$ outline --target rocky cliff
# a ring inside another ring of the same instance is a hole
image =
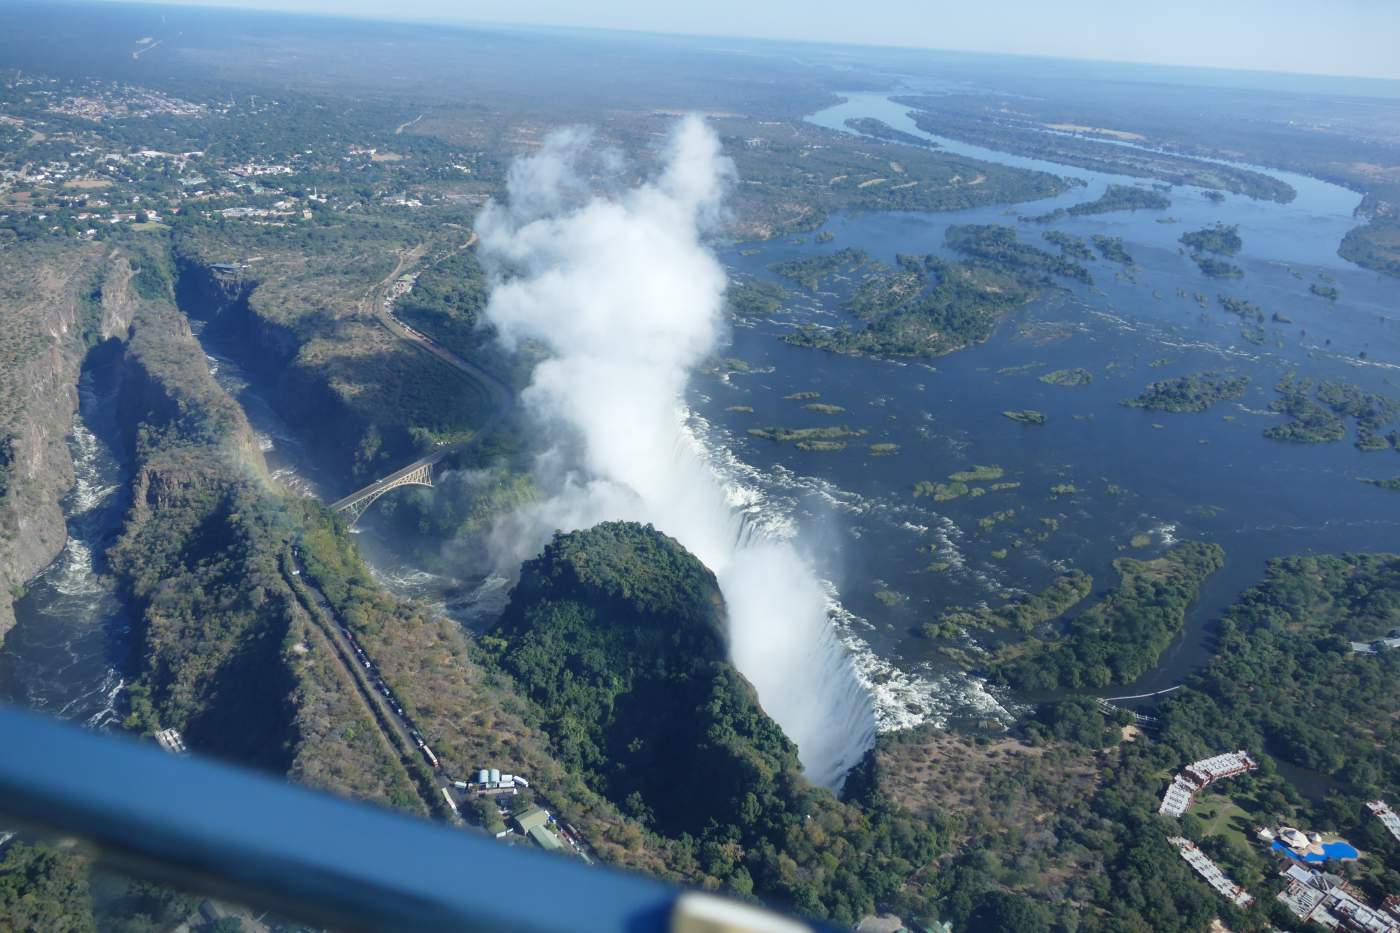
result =
[[[135,310],[131,290],[132,267],[126,254],[97,244],[57,244],[39,242],[20,244],[0,257],[0,406],[0,639],[14,624],[12,602],[27,581],[59,555],[67,539],[61,500],[73,484],[73,468],[66,440],[78,402],[76,387],[85,353],[100,340],[124,334]]]
[[[361,325],[302,316],[294,326],[283,319],[283,304],[297,305],[300,296],[289,296],[286,282],[280,280],[269,293],[256,269],[206,261],[194,256],[182,255],[177,258],[176,296],[180,309],[192,319],[204,323],[207,338],[263,384],[277,412],[314,451],[319,463],[350,487],[419,453],[406,431],[396,426],[379,425],[367,412],[348,404],[341,391],[356,394],[327,370],[324,357],[327,345],[393,340],[375,324]],[[355,335],[329,334],[327,329],[343,327],[357,329]],[[365,470],[366,452],[385,461]],[[366,370],[372,369],[373,352],[366,356]]]

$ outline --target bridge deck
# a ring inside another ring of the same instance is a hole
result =
[[[369,484],[330,504],[331,509],[339,511],[368,496],[373,495],[425,466],[435,464],[464,444],[455,444],[440,448],[432,453],[413,462],[396,471]]]

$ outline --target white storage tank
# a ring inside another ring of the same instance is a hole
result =
[[[490,769],[489,773],[488,782],[493,783],[499,783],[501,777],[501,773],[499,769]]]
[[[486,784],[489,780],[489,771],[486,769],[480,769],[477,773],[476,783],[481,784]]]

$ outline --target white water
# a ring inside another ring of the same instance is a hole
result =
[[[821,712],[846,729],[851,739],[844,749],[830,749],[846,769],[874,742],[875,733],[902,730],[926,723],[945,726],[952,717],[1010,724],[1015,715],[985,689],[984,681],[965,674],[905,670],[879,655],[859,631],[872,628],[869,622],[845,609],[834,581],[819,578],[826,625],[812,634],[809,649],[796,655],[793,663],[809,663],[816,655],[832,698]],[[741,511],[737,550],[759,539],[794,543],[801,540],[800,497],[813,496],[823,507],[858,514],[898,511],[896,507],[838,488],[826,480],[781,470],[765,473],[738,458],[722,429],[693,412],[687,422],[708,467],[720,482],[732,507]],[[962,563],[964,559],[953,540],[959,530],[945,518],[947,526],[934,530],[938,558]]]
[[[119,529],[124,506],[115,496],[125,479],[122,467],[107,444],[88,425],[100,422],[104,430],[113,427],[114,399],[109,387],[97,387],[91,374],[85,373],[80,388],[83,405],[73,419],[68,445],[74,468],[74,487],[65,501],[68,538],[60,555],[28,585],[28,593],[15,604],[17,622],[0,651],[0,699],[100,729],[117,724],[121,717],[123,680],[119,672],[129,622],[122,603],[109,581],[100,575],[96,555]]]
[[[551,135],[538,153],[511,166],[508,202],[488,204],[478,222],[484,260],[496,279],[486,313],[509,351],[528,340],[546,349],[522,401],[550,445],[535,461],[535,483],[547,495],[499,523],[492,535],[503,570],[534,554],[556,529],[575,530],[612,520],[647,522],[674,538],[715,573],[727,607],[730,658],[756,689],[760,703],[795,743],[809,778],[833,787],[872,743],[874,711],[830,618],[828,592],[775,514],[762,508],[759,494],[716,469],[690,424],[683,398],[690,375],[723,342],[725,273],[700,236],[715,224],[732,170],[714,133],[696,117],[680,121],[655,179],[629,188],[614,158],[590,149],[588,133],[567,130]],[[615,185],[595,194],[594,175],[599,170],[617,175]]]

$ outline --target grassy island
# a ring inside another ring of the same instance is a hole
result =
[[[1122,238],[1097,234],[1092,237],[1093,244],[1105,260],[1128,266],[1134,265],[1134,261],[1131,255],[1124,250]]]
[[[1046,223],[1068,216],[1075,217],[1125,210],[1153,209],[1162,210],[1170,208],[1171,200],[1161,192],[1131,185],[1110,184],[1102,195],[1094,200],[1033,217],[1033,222]]]
[[[1057,577],[1040,593],[1022,595],[997,608],[981,607],[954,610],[944,613],[937,622],[924,624],[922,632],[927,638],[944,637],[960,628],[999,629],[1013,629],[1028,632],[1043,623],[1057,618],[1089,596],[1092,591],[1092,577],[1077,570]]]
[[[1001,225],[954,225],[945,232],[947,245],[968,258],[955,263],[933,255],[899,255],[895,269],[868,259],[858,251],[846,250],[831,256],[777,264],[774,268],[778,273],[819,284],[832,269],[850,270],[861,278],[847,305],[864,327],[823,328],[810,325],[782,338],[788,343],[852,355],[937,356],[989,339],[1001,317],[1066,278],[1089,284],[1093,282],[1087,268],[1067,258],[1018,241],[1014,228]]]
[[[780,308],[786,296],[785,290],[776,283],[759,279],[747,278],[731,282],[725,296],[727,312],[740,319],[763,319],[769,317]]]
[[[1178,241],[1195,253],[1207,252],[1227,256],[1234,256],[1240,252],[1243,244],[1238,232],[1238,226],[1218,223],[1212,226],[1183,234]]]
[[[1041,382],[1053,385],[1070,387],[1087,385],[1093,382],[1093,375],[1089,370],[1079,367],[1066,369],[1056,370],[1038,377]]]
[[[1018,241],[1014,227],[988,224],[984,225],[955,225],[948,228],[945,234],[945,241],[949,247],[974,259],[1014,273],[1024,280],[1044,285],[1052,284],[1052,276],[1064,277],[1092,285],[1092,277],[1084,266]]]
[[[1024,409],[1019,411],[1011,410],[1002,411],[1002,415],[1007,418],[1024,424],[1037,425],[1042,425],[1048,422],[1048,417],[1042,412],[1032,409]]]
[[[1301,443],[1329,443],[1344,439],[1346,432],[1344,417],[1356,418],[1356,446],[1365,451],[1385,450],[1395,446],[1400,436],[1383,434],[1385,427],[1400,420],[1400,399],[1371,392],[1350,383],[1299,379],[1290,373],[1275,385],[1280,397],[1269,406],[1272,410],[1288,415],[1290,420],[1264,430],[1264,436],[1273,440]]]
[[[1157,559],[1145,561],[1121,557],[1113,563],[1120,577],[1117,587],[1070,622],[1063,637],[1048,643],[1033,642],[1017,646],[1014,654],[996,668],[996,675],[1017,689],[1038,690],[1093,688],[1130,682],[1151,668],[1183,625],[1186,611],[1205,579],[1224,564],[1224,552],[1219,546],[1198,542],[1182,542]]]
[[[747,428],[747,433],[752,436],[765,438],[777,442],[806,442],[839,440],[863,436],[867,432],[844,426],[801,428],[789,428],[770,426]]]
[[[1203,274],[1213,278],[1241,278],[1244,274],[1243,269],[1232,263],[1212,257],[1199,254],[1195,254],[1191,257]]]
[[[1124,400],[1123,405],[1154,411],[1181,412],[1197,412],[1204,411],[1216,403],[1238,399],[1242,396],[1250,381],[1247,376],[1230,376],[1209,372],[1192,374],[1152,383],[1137,397]]]
[[[1062,256],[1081,261],[1089,261],[1093,259],[1093,254],[1086,244],[1084,238],[1056,230],[1051,230],[1043,233],[1042,238],[1060,249]]]
[[[870,257],[862,249],[846,248],[830,254],[774,263],[769,268],[775,273],[796,282],[809,291],[817,291],[827,279],[837,274],[853,272],[870,262]]]
[[[1261,322],[1265,321],[1265,312],[1257,305],[1247,300],[1218,294],[1218,299],[1223,309],[1228,312],[1237,316],[1246,321]]]
[[[848,118],[844,125],[858,133],[888,142],[894,142],[933,149],[939,148],[936,142],[895,128],[877,118],[871,117]]]

